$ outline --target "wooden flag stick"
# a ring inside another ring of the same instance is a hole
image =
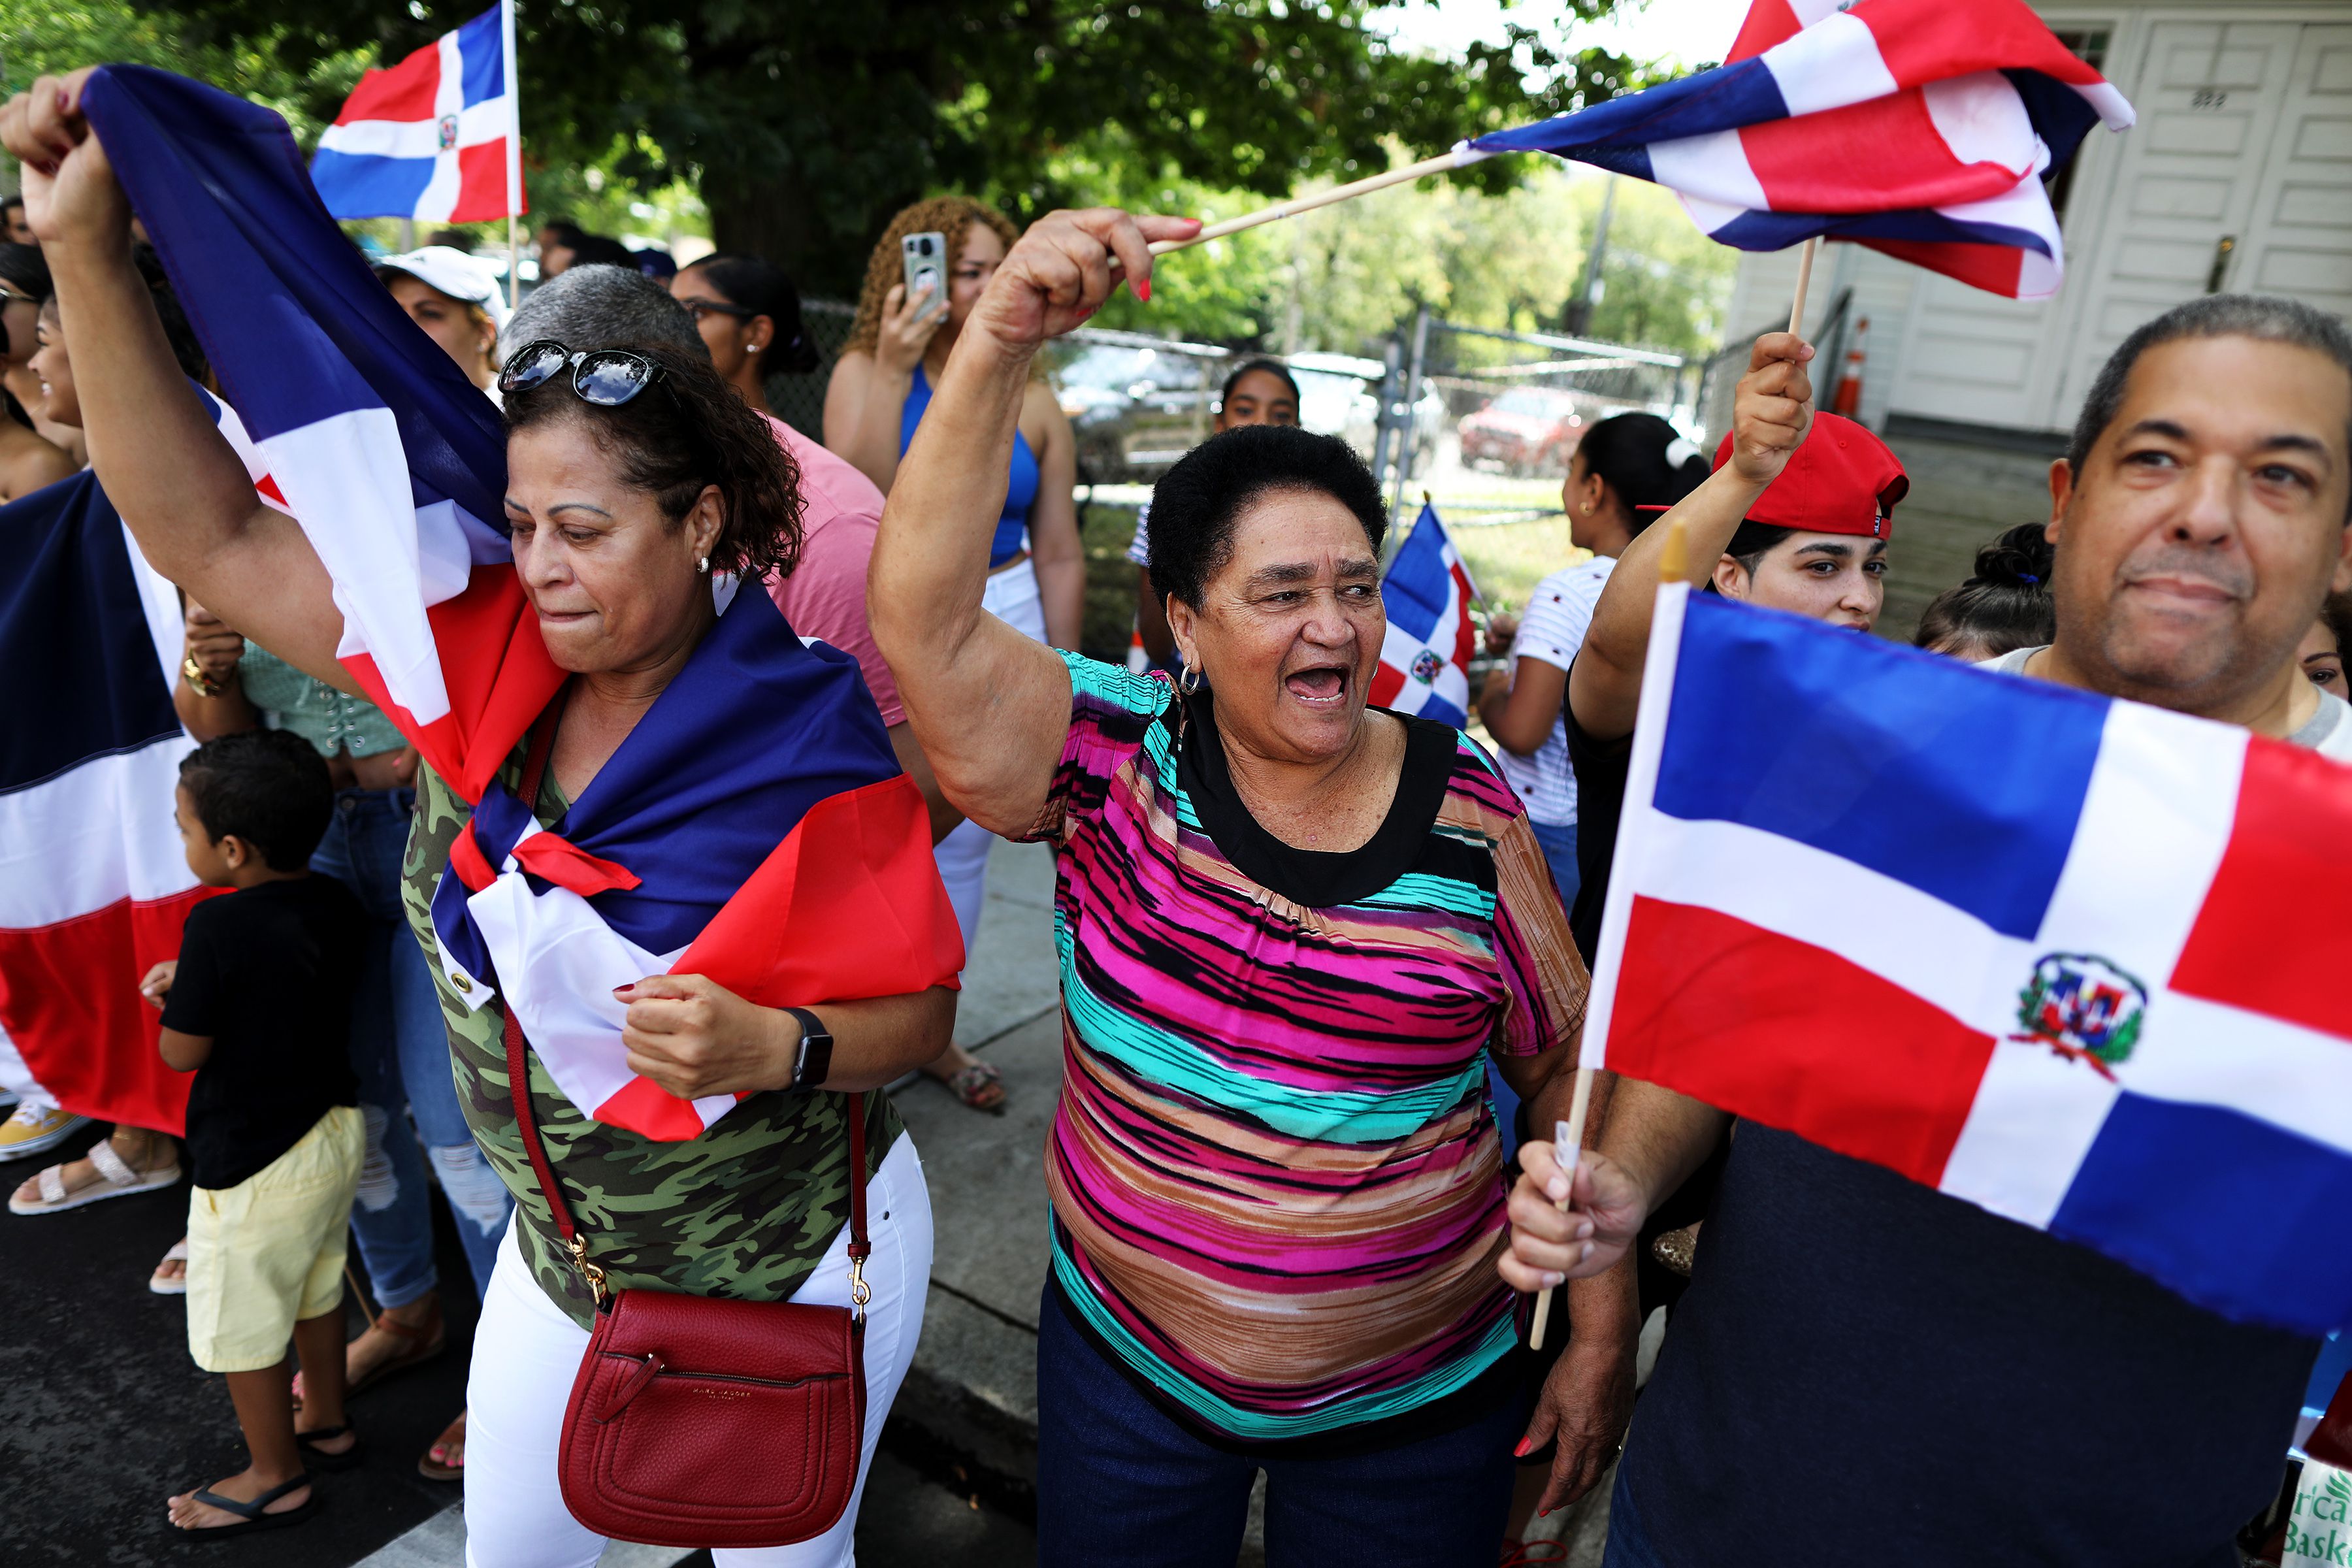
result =
[[[1805,241],[1801,248],[1789,329],[1790,333],[1801,333],[1805,306],[1815,259],[1821,242],[1818,236]]]
[[[1578,1167],[1590,1104],[1593,1074],[1591,1067],[1579,1066],[1569,1119],[1555,1125],[1555,1154],[1571,1187]],[[1540,1350],[1544,1342],[1554,1289],[1547,1287],[1538,1296],[1531,1326],[1530,1349]],[[1555,1209],[1565,1214],[1570,1208],[1570,1200],[1565,1197],[1555,1201]]]
[[[1495,154],[1471,148],[1465,143],[1444,154],[1227,220],[1206,226],[1189,239],[1155,241],[1149,248],[1156,256],[1185,248],[1209,240],[1354,198],[1374,191],[1473,164]]]
[[[1571,1187],[1579,1165],[1590,1104],[1593,1068],[1580,1065],[1569,1120],[1556,1126],[1555,1152]],[[1687,572],[1687,527],[1682,517],[1670,515],[1657,561],[1659,586],[1684,580]],[[1531,1326],[1530,1349],[1542,1349],[1554,1290],[1549,1288],[1539,1293]],[[1564,1213],[1570,1207],[1568,1199],[1555,1200],[1555,1209]]]

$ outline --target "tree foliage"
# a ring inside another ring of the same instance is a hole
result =
[[[1392,50],[1369,23],[1404,0],[526,0],[520,16],[525,145],[536,164],[604,167],[647,186],[683,177],[698,185],[719,245],[765,250],[820,293],[853,288],[873,238],[898,205],[940,188],[982,193],[1020,219],[1096,192],[1070,176],[1078,163],[1115,172],[1115,187],[1180,178],[1209,188],[1276,196],[1316,177],[1346,178],[1387,164],[1392,145],[1423,156],[1481,131],[1604,98],[1636,80],[1636,68],[1614,55],[1570,50],[1557,28],[1605,13],[1617,0],[1576,0],[1548,15],[1553,31],[1523,26],[1447,63]],[[391,61],[481,8],[482,0],[414,0],[403,10],[310,0],[131,0],[205,47],[260,37],[312,91],[303,107],[314,120],[332,113],[331,64],[365,49]],[[1489,163],[1462,176],[1480,190],[1507,188],[1513,172]]]

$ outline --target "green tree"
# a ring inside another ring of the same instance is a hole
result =
[[[1546,30],[1525,26],[1451,63],[1395,52],[1366,24],[1391,0],[839,0],[780,5],[733,0],[527,0],[520,17],[525,144],[536,164],[605,167],[644,187],[687,177],[698,185],[720,246],[764,250],[819,293],[854,288],[873,237],[897,205],[941,187],[987,193],[1021,219],[1088,192],[1063,176],[1072,158],[1116,170],[1119,186],[1183,181],[1275,196],[1319,175],[1344,178],[1386,164],[1392,142],[1425,154],[1470,133],[1605,98],[1633,78],[1632,64],[1608,53],[1570,49],[1560,28],[1606,13],[1617,0],[1569,0]],[[177,17],[184,35],[217,48],[232,37],[263,37],[296,72],[312,72],[359,49],[390,61],[479,9],[483,0],[413,0],[404,10],[304,0],[131,0],[143,15]],[[1502,190],[1514,175],[1490,163],[1462,176],[1481,189]],[[322,78],[304,106],[314,120],[334,107]]]

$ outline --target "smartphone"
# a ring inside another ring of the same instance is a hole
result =
[[[947,307],[946,237],[942,232],[929,231],[905,236],[902,241],[902,257],[907,300],[918,301],[928,292],[929,300],[919,305],[918,322],[929,320]]]

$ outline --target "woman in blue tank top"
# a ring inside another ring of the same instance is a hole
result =
[[[856,322],[828,385],[824,412],[824,443],[887,492],[953,350],[962,323],[1017,235],[1002,214],[963,197],[942,197],[916,204],[895,216],[871,255]],[[1075,434],[1045,381],[1033,381],[1023,403],[1007,468],[1001,476],[974,474],[974,483],[1002,483],[1004,494],[992,544],[984,607],[1040,642],[1076,648],[1084,595],[1084,564],[1072,492],[1076,479]],[[970,952],[982,908],[992,835],[967,821],[937,844],[936,855]],[[905,298],[901,240],[928,231],[946,236],[947,300]],[[1000,1110],[1004,1097],[994,1068],[954,1047],[926,1069],[976,1109]]]

